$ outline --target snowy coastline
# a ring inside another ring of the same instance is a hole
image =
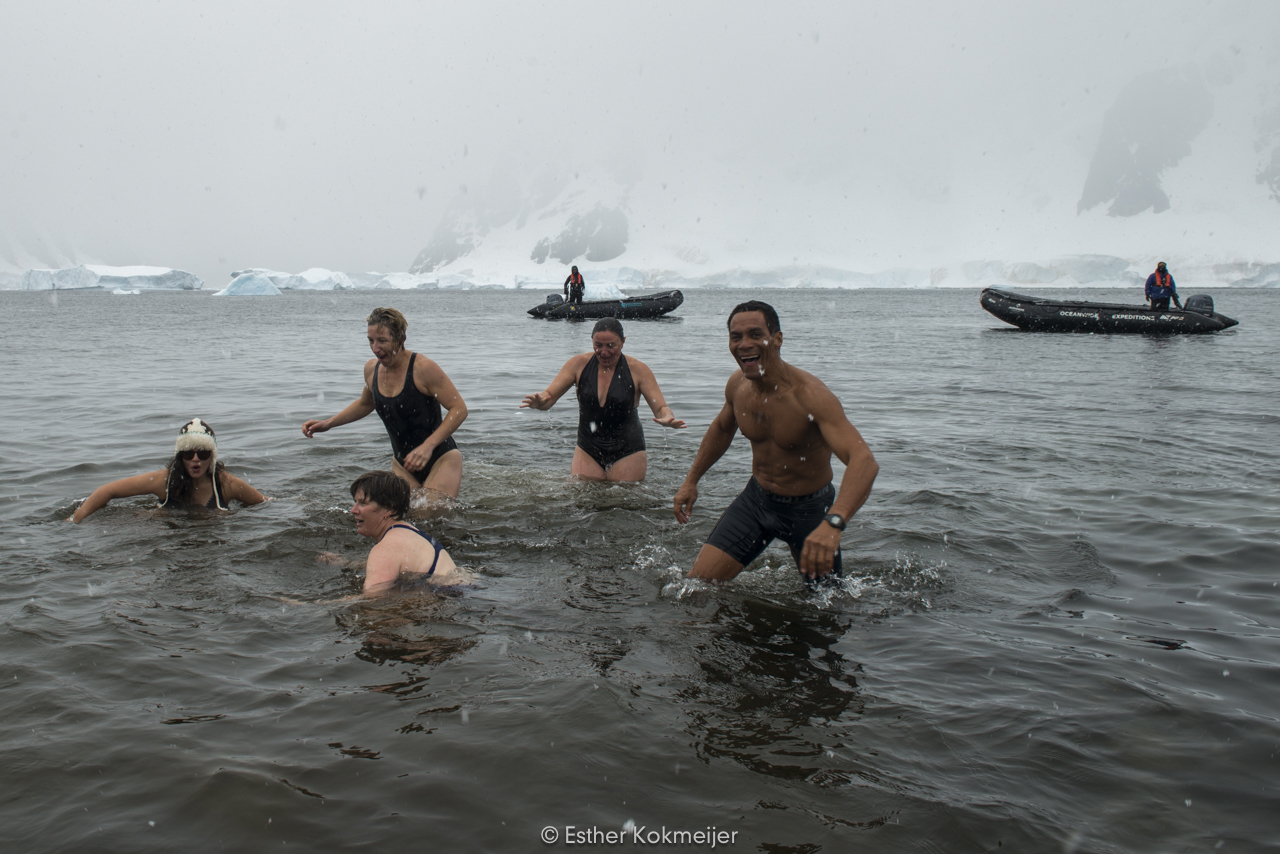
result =
[[[795,288],[834,289],[890,288],[967,288],[997,286],[1026,289],[1140,287],[1155,264],[1151,259],[1132,260],[1103,255],[1082,255],[1035,261],[974,260],[942,264],[929,268],[904,267],[868,272],[816,265],[793,264],[766,269],[731,269],[702,274],[691,271],[581,265],[590,299],[615,297],[622,292],[677,289]],[[560,290],[563,279],[548,277],[543,270],[514,272],[501,269],[465,269],[423,273],[344,272],[315,268],[293,273],[254,268],[234,272],[227,284],[216,293],[260,295],[288,291],[451,289],[505,289]],[[204,282],[193,274],[169,268],[83,265],[74,268],[0,273],[0,290],[106,289],[111,290],[200,290]],[[1180,263],[1171,257],[1169,262],[1180,289],[1199,288],[1280,288],[1280,262],[1186,260]]]
[[[644,270],[626,266],[610,267],[581,264],[589,298],[606,298],[624,291],[713,288],[965,288],[995,286],[1027,288],[1140,287],[1156,263],[1147,259],[1132,261],[1107,255],[1071,256],[1042,261],[1007,262],[991,260],[957,262],[928,268],[896,268],[869,273],[826,266],[795,264],[768,269],[731,269],[705,274],[674,270]],[[413,289],[509,289],[560,290],[563,278],[498,269],[465,269],[426,273],[346,273],[315,268],[296,274],[257,269],[232,274],[252,273],[267,279],[280,290]],[[1177,263],[1169,261],[1181,288],[1280,287],[1280,263],[1238,262],[1221,263],[1201,262]]]

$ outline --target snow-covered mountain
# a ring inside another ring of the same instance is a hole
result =
[[[656,159],[630,171],[543,163],[515,178],[505,167],[484,184],[461,188],[410,269],[419,276],[453,275],[479,284],[559,283],[574,263],[588,276],[639,287],[756,284],[791,286],[927,286],[990,284],[1052,285],[1126,283],[1144,278],[1158,260],[1167,260],[1181,280],[1206,285],[1274,286],[1280,283],[1280,243],[1280,92],[1275,59],[1252,67],[1225,49],[1199,64],[1190,62],[1138,74],[1091,112],[1045,128],[1011,127],[1007,146],[994,131],[986,141],[956,139],[942,159],[933,147],[918,151],[851,150],[847,159],[811,173],[790,168],[771,173],[752,165],[709,157],[694,170],[684,158]]]

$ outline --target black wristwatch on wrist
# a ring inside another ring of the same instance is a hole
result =
[[[837,514],[831,513],[824,516],[823,520],[835,529],[842,531],[846,529],[847,519]]]

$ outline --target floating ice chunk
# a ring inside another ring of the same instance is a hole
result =
[[[349,273],[328,270],[323,268],[312,268],[296,274],[276,271],[264,268],[250,268],[233,272],[232,278],[251,273],[267,277],[280,290],[335,290],[358,289],[434,289],[443,285],[439,276],[428,276],[402,272],[391,273],[371,272]],[[447,286],[470,286],[470,281],[454,275]]]
[[[613,282],[587,281],[584,286],[584,300],[596,300],[625,299],[625,295]]]
[[[106,285],[94,271],[84,266],[58,270],[53,275],[53,284],[56,289],[75,289],[100,287]]]
[[[141,266],[114,267],[98,265],[83,265],[82,267],[59,271],[59,276],[74,274],[82,281],[87,281],[87,277],[74,271],[86,271],[97,279],[94,285],[82,285],[93,287],[135,289],[188,290],[199,290],[203,285],[203,280],[189,272],[162,267]],[[65,286],[59,281],[60,288]]]
[[[32,269],[24,272],[21,282],[21,290],[52,290],[55,288],[53,277],[55,271],[39,269]]]
[[[321,290],[354,289],[355,285],[344,273],[331,271],[323,268],[311,268],[301,273],[289,276],[282,282],[272,278],[278,288],[283,289],[306,290]]]
[[[269,280],[279,290],[320,290],[353,289],[357,286],[345,273],[332,271],[322,268],[312,268],[296,274],[274,271],[262,268],[252,268],[231,273],[233,280],[245,274],[256,274]]]
[[[203,280],[191,273],[160,267],[110,267],[98,265],[82,265],[58,270],[32,269],[24,271],[17,285],[20,290],[51,290],[105,288],[129,290],[152,289],[175,290],[198,290],[203,284]],[[6,282],[15,281],[11,275]]]
[[[110,292],[114,295],[140,295],[141,291],[140,289],[127,289],[117,288]]]
[[[374,271],[360,273],[348,272],[345,274],[351,281],[356,289],[369,289],[377,287],[385,276],[383,273]]]
[[[280,296],[281,292],[268,277],[255,273],[245,273],[238,276],[224,289],[214,294],[214,296]]]

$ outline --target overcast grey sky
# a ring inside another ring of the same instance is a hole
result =
[[[1021,163],[1037,145],[1056,146],[1076,196],[1106,109],[1135,75],[1183,61],[1248,63],[1254,71],[1279,68],[1280,4],[1223,2],[903,3],[644,3],[17,3],[0,3],[0,259],[21,264],[85,260],[184,267],[216,282],[238,267],[406,270],[461,186],[485,181],[495,168],[528,171],[549,160],[676,182],[727,165],[771,194],[781,182],[796,188],[781,204],[801,207],[809,186],[890,175],[893,188],[875,202],[890,207],[897,196],[938,194],[981,156]]]

